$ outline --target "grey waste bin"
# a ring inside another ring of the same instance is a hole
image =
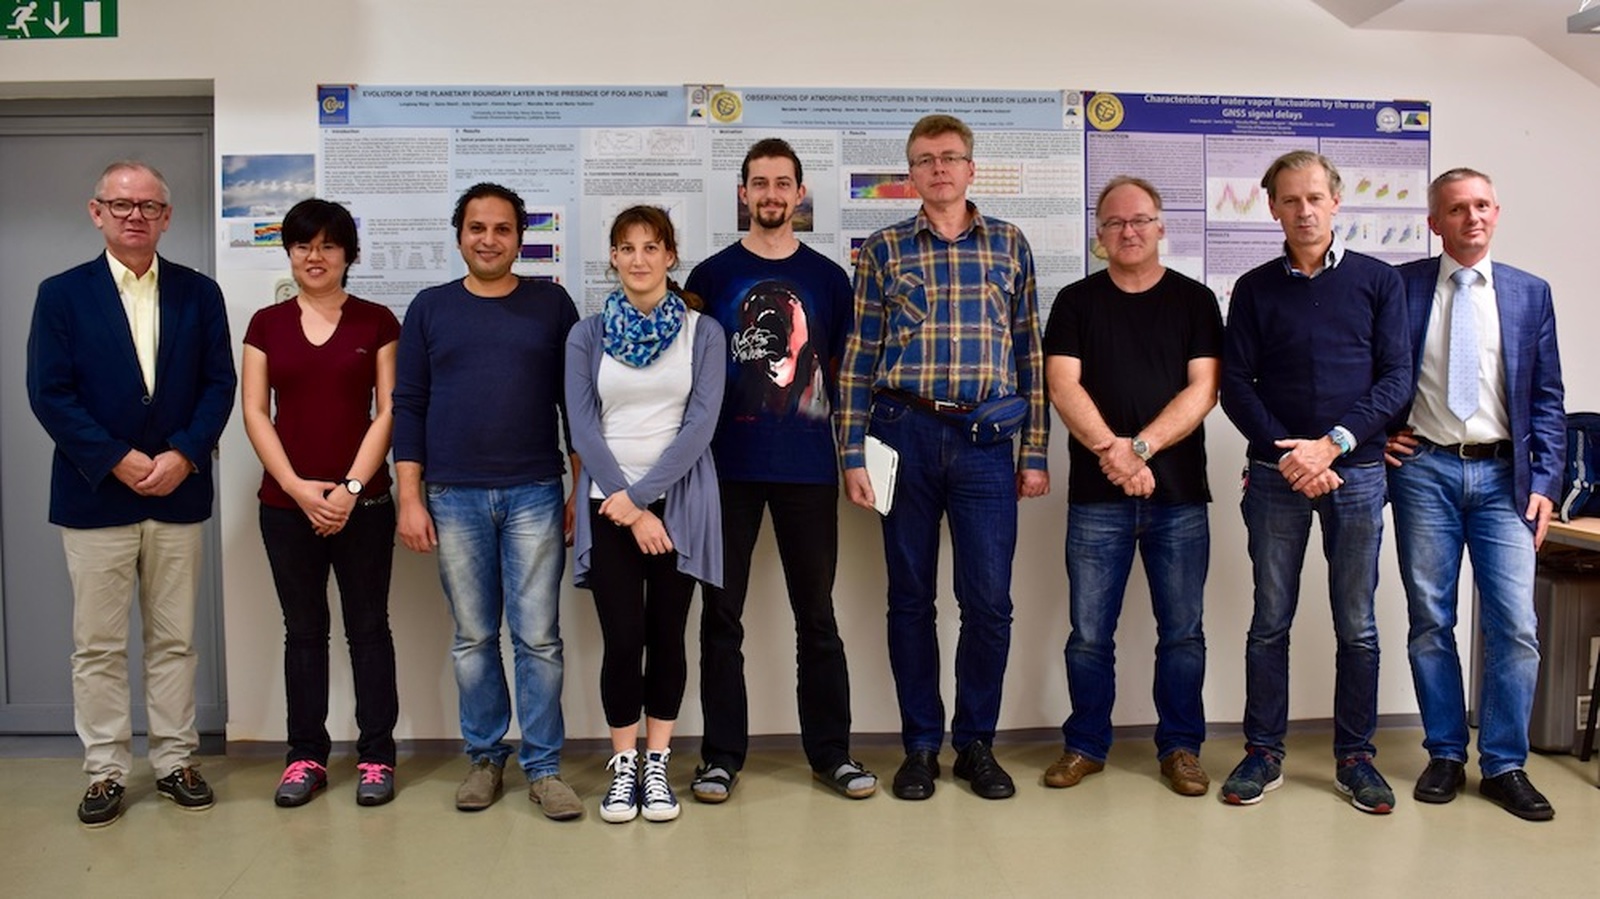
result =
[[[1530,725],[1530,744],[1535,751],[1579,753],[1592,687],[1596,654],[1600,652],[1600,554],[1563,549],[1541,553],[1534,591],[1541,659]],[[1473,721],[1476,725],[1483,666],[1483,641],[1475,629],[1473,637],[1472,695]]]

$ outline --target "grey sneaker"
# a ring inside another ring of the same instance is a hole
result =
[[[289,763],[285,768],[275,792],[274,801],[278,807],[297,807],[305,804],[312,799],[316,791],[325,787],[327,783],[325,766],[310,759],[301,759]]]
[[[374,806],[388,803],[394,798],[395,792],[394,768],[390,765],[372,762],[360,762],[357,766],[361,776],[357,786],[356,801],[360,806]]]
[[[1336,786],[1340,792],[1350,797],[1352,804],[1359,810],[1373,814],[1389,814],[1395,805],[1395,794],[1367,756],[1354,756],[1342,760],[1336,773]]]
[[[503,771],[501,767],[485,756],[474,761],[466,777],[458,789],[456,796],[456,806],[459,811],[477,811],[488,808],[499,797],[502,787]]]
[[[1283,784],[1280,762],[1264,749],[1250,748],[1245,757],[1235,768],[1224,783],[1220,793],[1221,799],[1228,804],[1246,805],[1259,803],[1266,792],[1276,789]]]
[[[557,775],[549,775],[531,781],[529,785],[529,799],[542,807],[544,815],[551,820],[569,820],[581,817],[583,810],[582,803],[574,790]]]

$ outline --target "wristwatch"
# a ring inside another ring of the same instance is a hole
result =
[[[343,482],[344,488],[351,494],[355,496],[360,496],[364,489],[364,484],[360,479],[354,478],[350,478]]]
[[[1141,436],[1136,436],[1132,438],[1131,448],[1133,452],[1145,462],[1149,462],[1154,453],[1148,444]]]
[[[1349,431],[1341,426],[1337,426],[1331,430],[1326,435],[1339,451],[1341,456],[1352,452],[1356,447]]]

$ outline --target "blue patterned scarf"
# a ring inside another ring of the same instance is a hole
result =
[[[606,354],[630,367],[641,368],[649,365],[668,348],[681,330],[687,310],[683,300],[670,290],[649,315],[645,314],[627,300],[620,287],[606,298],[602,313],[603,333],[603,348]]]

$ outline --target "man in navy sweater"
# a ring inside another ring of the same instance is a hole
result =
[[[1254,612],[1247,639],[1245,731],[1246,755],[1225,782],[1221,795],[1228,804],[1252,804],[1280,785],[1288,709],[1289,633],[1298,601],[1300,577],[1313,513],[1321,520],[1337,649],[1334,705],[1336,785],[1360,810],[1381,815],[1393,810],[1394,793],[1373,765],[1379,659],[1374,604],[1385,486],[1383,458],[1386,425],[1410,399],[1412,376],[1403,285],[1394,269],[1380,261],[1346,249],[1331,224],[1340,204],[1341,186],[1337,168],[1320,154],[1296,150],[1273,161],[1262,181],[1273,216],[1285,233],[1284,255],[1243,275],[1235,285],[1226,329],[1221,400],[1225,412],[1249,442],[1242,506],[1254,576]]]
[[[529,798],[554,820],[580,817],[582,804],[558,773],[565,728],[561,708],[563,650],[558,623],[560,581],[565,562],[564,535],[572,527],[572,496],[563,501],[558,411],[564,408],[562,386],[566,335],[578,317],[567,291],[552,282],[522,280],[511,269],[519,254],[527,214],[520,196],[502,186],[484,183],[473,186],[458,201],[452,219],[469,272],[464,279],[421,291],[406,313],[398,352],[394,436],[400,538],[410,550],[426,553],[438,548],[441,581],[456,624],[452,653],[459,693],[460,724],[471,766],[455,797],[458,810],[486,809],[500,794],[513,695],[522,732],[518,760],[529,780]],[[515,692],[508,691],[499,647],[502,615],[513,634]]]

